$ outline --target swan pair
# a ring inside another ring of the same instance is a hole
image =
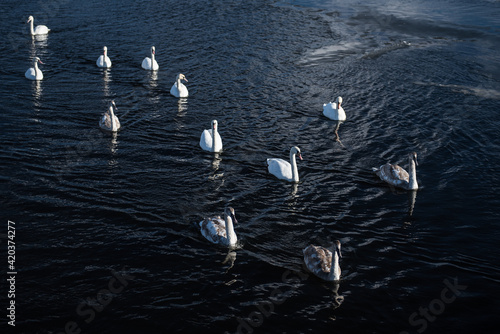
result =
[[[268,171],[278,178],[291,182],[299,182],[299,177],[296,159],[297,156],[302,161],[301,151],[296,145],[290,149],[290,163],[280,158],[271,158],[267,159]],[[200,139],[200,146],[203,150],[217,153],[222,151],[223,146],[221,137],[218,131],[218,124],[217,120],[212,120],[212,129],[205,129],[202,133]]]
[[[418,166],[417,155],[416,151],[408,154],[408,158],[409,172],[404,169],[398,165],[394,165],[389,163],[383,165],[378,168],[372,168],[373,172],[382,180],[388,183],[393,186],[407,190],[418,190],[418,185],[416,175],[416,166]]]
[[[142,63],[142,67],[147,70],[158,70],[159,68],[158,64],[155,59],[155,48],[156,47],[152,46],[151,51],[151,59],[150,57],[146,57],[143,61]],[[112,63],[110,59],[107,55],[107,48],[105,45],[103,48],[103,55],[102,55],[97,59],[96,63],[98,67],[103,68],[107,68],[111,67]]]
[[[114,114],[117,110],[116,105],[114,101],[111,101],[111,102],[108,109],[103,115],[100,119],[99,124],[100,128],[107,131],[113,132],[117,132],[120,128],[121,126],[118,117]]]
[[[34,26],[34,17],[30,15],[26,23],[30,23],[30,31],[32,36],[39,35],[43,35],[48,34],[50,30],[47,26],[43,25],[39,25],[35,27]]]
[[[334,242],[335,248],[333,252],[323,247],[311,245],[303,249],[304,261],[308,270],[320,278],[327,281],[338,281],[340,278],[341,270],[339,264],[339,258],[342,257],[341,252],[341,242],[337,240]],[[212,243],[227,247],[234,248],[237,244],[237,236],[234,230],[234,224],[238,223],[235,216],[235,210],[231,207],[226,207],[224,211],[224,220],[219,216],[212,217],[203,219],[199,224],[201,233],[206,239]]]

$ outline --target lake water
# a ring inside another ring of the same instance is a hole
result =
[[[491,0],[326,1],[90,1],[50,0],[45,2],[5,0],[0,7],[0,27],[5,39],[0,45],[1,109],[1,244],[6,259],[8,220],[16,223],[16,327],[7,325],[7,281],[2,281],[2,332],[39,333],[445,333],[498,332],[500,276],[499,216],[500,36],[500,2]],[[342,276],[339,284],[322,282],[303,268],[302,249],[311,243],[329,247],[336,238],[342,242]],[[239,247],[231,252],[210,243],[201,236],[197,223],[207,216],[221,213],[228,204],[236,210]],[[420,187],[417,192],[394,191],[376,178],[370,169],[389,161],[407,167],[407,154],[418,152],[417,176]],[[292,145],[300,146],[304,160],[298,163],[300,182],[295,185],[279,181],[266,172],[265,158],[286,158]],[[217,119],[225,150],[216,155],[200,150],[199,137]],[[115,136],[101,131],[97,121],[114,98],[122,128]],[[333,100],[341,95],[348,120],[339,125],[322,115],[322,104]],[[178,72],[186,75],[190,97],[180,100],[168,94]],[[29,14],[52,30],[46,38],[30,38],[26,21]],[[34,56],[41,57],[44,80],[36,83],[23,77]],[[160,69],[154,74],[139,66],[153,44]],[[105,44],[114,66],[105,71],[94,65]]]

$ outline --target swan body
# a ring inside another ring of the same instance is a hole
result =
[[[188,97],[189,93],[187,87],[180,81],[183,80],[188,81],[184,75],[180,73],[177,77],[176,81],[172,86],[170,92],[173,96],[180,98]]]
[[[323,107],[323,114],[327,117],[333,120],[342,121],[346,120],[346,115],[344,110],[341,105],[342,103],[342,97],[339,96],[336,101],[337,102],[329,102],[328,104],[324,104]]]
[[[159,69],[159,66],[156,60],[155,59],[155,48],[153,45],[151,48],[151,58],[149,57],[145,57],[142,63],[142,68],[146,70],[151,70],[155,71]]]
[[[112,63],[110,59],[107,55],[107,48],[105,45],[103,48],[103,55],[102,55],[97,59],[96,63],[98,67],[103,68],[107,68],[111,67]]]
[[[418,190],[418,185],[416,177],[416,166],[418,165],[416,152],[413,152],[408,155],[409,163],[409,173],[404,169],[398,165],[394,165],[387,163],[383,165],[378,168],[372,168],[374,173],[382,180],[396,187],[401,188],[407,190]]]
[[[30,29],[31,35],[43,35],[48,34],[50,30],[47,26],[43,25],[39,25],[35,27],[34,26],[34,20],[33,16],[29,16],[27,23],[30,23]]]
[[[306,266],[308,270],[318,277],[326,281],[337,281],[340,279],[341,271],[339,264],[339,258],[342,258],[340,241],[336,240],[334,253],[326,248],[319,246],[310,245],[303,250],[304,260]]]
[[[117,132],[120,128],[120,123],[118,118],[115,114],[115,111],[117,111],[117,109],[114,101],[111,101],[110,105],[108,110],[104,113],[99,122],[99,126],[104,130],[113,132]]]
[[[202,133],[200,140],[200,145],[203,150],[211,152],[221,152],[223,147],[221,136],[218,132],[218,124],[217,120],[212,120],[212,129],[205,129]]]
[[[224,212],[224,221],[218,216],[205,219],[199,223],[201,230],[201,234],[208,240],[213,243],[231,247],[236,245],[237,241],[237,237],[234,228],[233,223],[237,223],[235,216],[235,210],[231,207],[227,207]]]
[[[33,67],[29,68],[25,73],[25,77],[28,79],[33,80],[41,80],[43,79],[43,75],[42,71],[38,68],[38,63],[43,64],[43,62],[37,57],[36,56],[33,60]]]
[[[268,171],[275,176],[280,179],[285,180],[291,182],[299,182],[299,176],[296,161],[296,155],[302,161],[301,150],[295,146],[290,149],[290,163],[284,160],[279,158],[273,158],[267,159]]]

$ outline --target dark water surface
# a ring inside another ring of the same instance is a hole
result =
[[[500,36],[500,2],[483,0],[395,1],[68,1],[4,1],[0,7],[1,48],[1,186],[2,252],[7,259],[7,220],[16,222],[16,327],[7,326],[7,284],[2,279],[2,332],[31,333],[228,333],[445,333],[498,332],[500,276],[499,216]],[[302,249],[311,243],[327,246],[335,239],[342,241],[342,279],[339,284],[321,282],[302,268]],[[220,214],[228,203],[236,209],[240,247],[233,252],[207,243],[196,225],[205,215]],[[419,192],[392,191],[372,174],[371,167],[390,161],[407,167],[407,152],[417,151]],[[299,162],[300,184],[290,185],[267,175],[264,160],[269,157],[287,157],[291,145],[300,146],[304,160]],[[200,150],[199,135],[217,118],[225,150],[218,156]],[[335,140],[336,123],[322,116],[322,104],[342,95],[348,120],[338,127],[340,142]],[[115,99],[122,128],[115,136],[99,131],[98,120],[111,99]],[[29,15],[52,29],[47,38],[31,39],[24,23]],[[186,74],[190,96],[179,101],[168,93],[178,73]],[[38,83],[23,78],[33,56],[40,56],[45,79]],[[160,70],[153,74],[141,69],[140,63],[154,44]],[[114,66],[102,71],[94,64],[105,44]]]

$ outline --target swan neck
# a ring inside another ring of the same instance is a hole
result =
[[[110,112],[111,129],[112,131],[116,131],[116,126],[115,117],[113,109],[113,106],[110,106],[109,110]]]
[[[229,215],[225,214],[226,234],[229,246],[235,244],[237,239],[234,229],[233,223],[231,218]]]
[[[294,182],[298,182],[299,181],[299,177],[298,172],[296,161],[296,157],[295,153],[290,152],[290,160],[292,171],[292,179]]]
[[[32,35],[36,34],[34,32],[34,23],[33,21],[35,20],[30,20],[30,29],[31,35]]]
[[[215,126],[212,130],[212,151],[215,152],[216,136],[217,132],[217,128]]]
[[[337,251],[334,250],[332,257],[332,264],[329,276],[330,281],[331,280],[339,280],[340,278],[340,274],[341,272],[339,264],[339,256],[337,252]]]
[[[414,160],[411,156],[409,159],[409,189],[414,190],[418,189],[418,185],[416,175],[416,165]]]
[[[181,89],[180,91],[181,87],[181,81],[180,77],[178,77],[176,82],[178,93],[179,91],[179,96],[181,93]]]

